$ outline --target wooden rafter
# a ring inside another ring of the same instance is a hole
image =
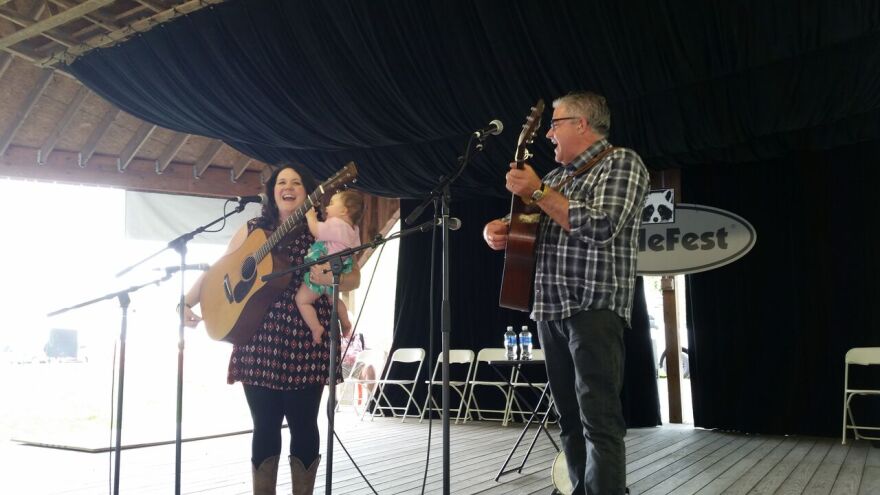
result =
[[[248,157],[247,155],[241,154],[241,156],[236,159],[231,170],[230,169],[231,182],[237,182],[237,181],[247,169],[253,158]]]
[[[81,17],[84,19],[108,31],[113,31],[121,28],[115,23],[113,19],[108,16],[106,16],[97,11],[95,11]],[[69,9],[74,7],[78,4],[70,0],[49,0],[54,4]]]
[[[9,9],[0,7],[0,17],[20,26],[26,28],[36,24],[37,21],[27,19],[27,18]],[[77,41],[56,29],[49,29],[39,34],[65,46],[70,47],[75,45]]]
[[[7,53],[0,53],[0,77],[1,79],[6,70],[12,62],[12,56]]]
[[[159,5],[154,2],[147,0],[134,0],[139,4],[155,12],[160,12],[166,9],[160,5]]]
[[[0,0],[0,6],[4,5],[11,2],[13,0]]]
[[[70,103],[65,110],[64,114],[46,140],[38,153],[38,163],[43,164],[47,161],[49,156],[52,152],[61,136],[70,124],[77,113],[80,107],[90,92],[87,88],[81,86]]]
[[[196,179],[200,178],[216,156],[223,144],[222,141],[215,140],[209,143],[196,162],[193,167],[193,177]]]
[[[36,103],[51,81],[53,72],[47,69],[43,69],[38,80],[15,115],[13,121],[9,127],[0,138],[0,155],[2,155],[10,145],[15,134],[22,125],[33,109]]]
[[[79,56],[93,49],[110,45],[127,38],[137,33],[144,32],[159,24],[190,13],[213,4],[219,3],[225,0],[192,0],[159,13],[153,16],[136,21],[118,30],[109,33],[96,36],[80,44],[56,53],[38,62],[41,67],[53,66],[62,63],[69,64]]]
[[[53,152],[46,164],[38,167],[33,165],[36,159],[36,149],[12,144],[6,155],[0,156],[0,177],[11,177],[77,184],[99,185],[124,188],[128,190],[150,191],[179,194],[222,197],[251,194],[260,187],[259,174],[255,171],[248,170],[238,183],[230,183],[228,169],[217,167],[208,168],[201,180],[195,180],[192,175],[192,166],[173,162],[162,176],[155,173],[153,160],[134,158],[125,173],[119,173],[116,157],[97,154],[91,159],[87,168],[80,168],[78,153],[59,149]]]
[[[14,45],[22,41],[41,34],[46,31],[64,24],[72,20],[83,16],[88,13],[99,9],[113,2],[115,0],[86,0],[86,1],[55,15],[37,22],[30,26],[15,32],[3,38],[0,38],[0,50]]]
[[[156,173],[161,174],[166,170],[174,157],[179,151],[190,135],[181,133],[176,133],[162,151],[156,163]]]
[[[102,120],[90,135],[81,151],[81,166],[85,166],[94,153],[99,142],[120,112],[119,108],[113,107],[105,114]]]
[[[142,146],[156,129],[156,125],[147,122],[143,122],[126,145],[120,155],[118,167],[120,172],[124,172]]]

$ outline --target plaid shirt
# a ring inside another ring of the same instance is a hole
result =
[[[649,183],[648,173],[641,159],[634,151],[621,148],[612,152],[587,172],[573,179],[560,190],[556,187],[582,165],[611,145],[604,139],[595,143],[566,166],[557,167],[546,175],[542,181],[569,199],[570,233],[546,215],[542,215],[537,237],[534,305],[532,315],[533,320],[560,320],[586,309],[609,309],[618,314],[629,324],[632,305],[636,268],[638,232],[642,208]]]

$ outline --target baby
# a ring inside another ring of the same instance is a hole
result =
[[[362,196],[353,190],[345,190],[333,195],[326,209],[326,221],[319,223],[315,209],[310,209],[306,215],[309,230],[317,241],[310,247],[306,260],[312,261],[328,254],[332,254],[345,249],[358,246],[360,242],[360,234],[357,225],[363,214],[364,205]],[[310,273],[306,272],[303,278],[303,283],[297,292],[295,300],[301,315],[311,331],[314,343],[320,344],[325,330],[320,323],[313,303],[324,294],[332,297],[332,287],[314,284],[310,279]],[[346,306],[339,300],[338,313],[343,331],[347,332],[351,327]],[[343,274],[352,271],[353,260],[350,256],[345,258],[343,265]]]

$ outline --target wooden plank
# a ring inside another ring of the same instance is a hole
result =
[[[97,154],[91,157],[88,168],[79,167],[79,153],[61,150],[55,150],[43,166],[35,166],[37,149],[12,145],[6,155],[0,157],[0,177],[23,178],[73,184],[83,184],[125,188],[131,190],[216,197],[241,196],[251,194],[260,188],[259,173],[249,171],[235,184],[230,183],[228,168],[211,167],[198,181],[192,177],[192,165],[187,163],[172,163],[161,176],[155,173],[155,161],[136,158],[130,164],[125,174],[118,173],[118,157]]]
[[[0,49],[12,46],[22,41],[37,35],[41,35],[43,32],[59,26],[83,16],[88,13],[99,9],[113,2],[115,0],[87,0],[60,13],[37,22],[26,28],[17,31],[3,38],[0,38]]]
[[[830,495],[850,495],[858,493],[861,477],[865,467],[869,445],[866,441],[856,441],[850,450],[839,472]]]
[[[783,441],[778,437],[762,438],[753,438],[753,442],[760,445],[750,452],[724,472],[720,474],[711,482],[697,492],[700,495],[715,495],[725,493],[728,488],[745,473],[765,457]]]
[[[98,11],[95,11],[81,17],[82,18],[108,31],[114,31],[120,29],[120,26],[114,22],[114,20],[110,17],[102,14]],[[69,9],[77,5],[73,0],[48,0],[54,4]],[[77,37],[77,33],[73,33],[74,37]]]
[[[723,492],[726,494],[735,495],[745,495],[762,480],[762,478],[776,466],[798,443],[796,439],[788,437],[773,448],[766,456],[762,458]]]
[[[121,152],[119,159],[118,168],[120,172],[124,172],[137,153],[146,141],[155,130],[156,126],[147,122],[143,122]]]
[[[33,109],[36,103],[51,81],[53,74],[51,70],[43,69],[38,79],[28,95],[16,113],[11,124],[0,138],[0,155],[6,152],[11,143],[16,133],[20,128]]]
[[[59,139],[70,124],[81,106],[90,92],[87,88],[83,86],[77,92],[66,108],[64,114],[46,140],[40,150],[38,156],[38,163],[42,164],[46,161],[54,149]]]
[[[688,468],[694,475],[689,478],[684,477],[683,482],[669,494],[678,495],[688,495],[696,493],[707,487],[716,479],[760,447],[765,443],[764,439],[744,437],[743,441],[733,449],[726,448],[718,451],[717,461],[710,465],[704,465],[702,470],[697,472],[692,468]],[[687,472],[680,472],[675,475],[680,477]],[[719,490],[714,493],[721,493]]]
[[[681,395],[681,371],[679,330],[677,318],[677,308],[675,278],[671,276],[662,276],[661,282],[666,348],[666,363],[667,387],[669,410],[669,423],[683,423]]]
[[[120,112],[119,108],[112,107],[104,116],[87,140],[80,153],[81,155],[81,163],[83,167],[87,164],[89,160],[95,152],[98,144]]]
[[[880,494],[880,448],[874,448],[870,449],[866,459],[865,468],[862,474],[862,478],[859,490],[859,495],[873,495]]]
[[[791,473],[778,488],[777,492],[784,494],[804,493],[803,492],[810,481],[815,474],[835,442],[830,439],[817,441],[813,447]]]
[[[849,451],[851,445],[842,445],[835,441],[835,445],[830,450],[810,480],[804,491],[804,495],[827,495],[831,492],[837,476]]]
[[[200,178],[211,163],[211,162],[220,150],[223,144],[222,141],[216,140],[208,144],[196,162],[193,167],[193,176],[196,180]]]
[[[732,456],[736,458],[726,466],[722,464],[723,468],[731,465],[742,457],[735,454],[748,444],[748,437],[738,437],[718,449],[714,450],[688,466],[678,470],[672,475],[667,477],[649,489],[643,492],[646,495],[674,494],[681,495],[685,493],[690,494],[709,483],[716,473],[711,469]],[[694,483],[686,485],[689,481]]]
[[[176,133],[163,150],[157,160],[156,169],[157,174],[163,173],[174,157],[179,151],[189,137],[190,134]]]

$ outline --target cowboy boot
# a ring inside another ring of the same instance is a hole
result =
[[[292,491],[293,495],[312,495],[316,478],[318,467],[322,456],[318,455],[307,470],[299,458],[293,456],[289,456],[289,461],[291,469],[292,485]]]
[[[259,467],[252,466],[253,492],[254,495],[276,495],[277,474],[280,456],[276,455],[263,460]]]

